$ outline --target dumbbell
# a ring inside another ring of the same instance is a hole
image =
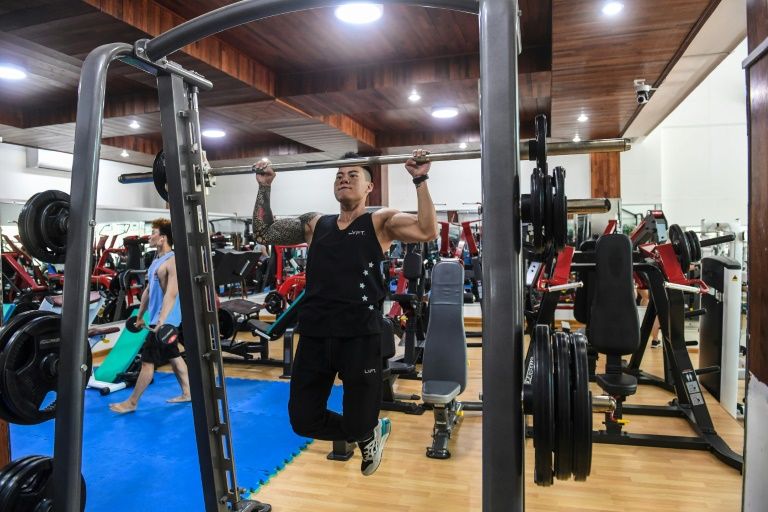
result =
[[[178,328],[169,324],[162,324],[157,330],[155,334],[155,338],[158,343],[163,346],[173,344],[178,338]],[[139,333],[142,329],[137,326],[137,316],[129,318],[126,322],[126,328],[133,333]]]

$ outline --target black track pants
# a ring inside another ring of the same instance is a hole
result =
[[[293,430],[301,436],[323,440],[344,440],[352,442],[366,439],[377,424],[382,398],[381,353],[381,334],[375,334],[351,338],[326,338],[301,336],[293,364],[290,388],[289,415]],[[343,383],[343,416],[327,409],[327,403],[337,372]]]

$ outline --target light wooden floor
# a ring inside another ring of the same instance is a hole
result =
[[[348,463],[325,460],[331,443],[316,441],[255,495],[256,499],[272,504],[276,512],[323,511],[377,512],[385,510],[462,512],[482,510],[481,453],[482,413],[468,412],[451,440],[452,459],[435,460],[425,457],[425,448],[430,444],[433,419],[430,411],[419,417],[384,411],[392,420],[393,429],[380,469],[371,477],[361,476],[359,469],[359,452]],[[738,472],[725,465],[708,452],[594,444],[592,474],[586,483],[556,481],[554,487],[540,488],[533,483],[533,447],[529,440],[526,446],[526,511],[560,511],[740,511],[742,481]],[[628,431],[685,435],[693,433],[685,420],[671,418],[631,417]],[[717,430],[733,449],[741,454],[743,442],[743,426],[723,411],[715,400],[706,396]],[[481,387],[481,348],[471,348],[468,386],[462,398],[476,401]],[[279,369],[228,364],[227,375],[259,379],[278,379]],[[641,386],[628,403],[662,404],[673,397],[653,386]],[[661,349],[648,349],[643,368],[655,374],[661,374]],[[420,381],[399,381],[399,392],[420,392]],[[601,425],[602,415],[594,415],[595,426]],[[272,354],[280,354],[281,346],[276,342]],[[694,351],[692,358],[696,365],[697,355]]]

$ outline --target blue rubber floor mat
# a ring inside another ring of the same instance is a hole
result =
[[[130,394],[130,388],[103,397],[95,390],[86,391],[83,450],[83,471],[87,484],[87,512],[126,512],[164,510],[204,511],[191,404],[167,404],[164,400],[178,395],[180,390],[173,374],[157,373],[154,381],[143,396],[135,413],[117,415],[109,410],[108,404],[126,399]],[[227,378],[227,393],[229,398],[238,485],[248,491],[256,491],[304,449],[310,441],[293,433],[289,423],[287,408],[290,384],[282,382]],[[50,421],[39,426],[11,426],[12,455],[14,459],[30,454],[51,455],[53,450],[54,422]],[[341,412],[342,388],[335,385],[329,400],[329,408]]]

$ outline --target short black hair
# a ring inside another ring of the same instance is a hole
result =
[[[160,235],[166,236],[169,246],[173,247],[173,238],[171,226],[171,221],[166,218],[159,218],[152,221],[152,229],[158,229]]]
[[[369,181],[373,182],[373,173],[372,168],[368,165],[355,165],[361,167],[366,171],[368,175]],[[354,152],[348,152],[343,155],[342,159],[355,159],[362,158],[361,155]]]

